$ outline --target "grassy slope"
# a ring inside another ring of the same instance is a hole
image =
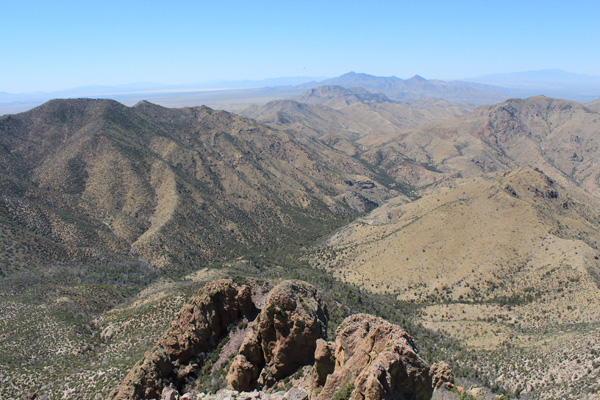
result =
[[[388,294],[420,305],[420,321],[427,327],[461,343],[465,347],[447,353],[458,370],[481,378],[491,386],[495,384],[513,393],[521,383],[521,390],[543,396],[564,395],[574,389],[579,395],[595,386],[589,386],[600,373],[595,341],[599,334],[597,316],[600,311],[598,218],[593,211],[570,197],[565,190],[541,173],[528,167],[514,172],[469,179],[450,188],[442,188],[409,204],[391,202],[336,232],[323,246],[313,265],[330,270],[337,277],[376,293]]]

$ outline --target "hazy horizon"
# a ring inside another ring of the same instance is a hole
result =
[[[458,4],[436,1],[413,3],[382,1],[366,4],[359,2],[310,2],[294,3],[273,1],[196,3],[127,2],[109,1],[98,3],[63,1],[53,2],[23,1],[4,4],[6,19],[0,28],[3,39],[0,48],[11,59],[0,66],[0,92],[21,93],[41,91],[48,92],[93,85],[111,86],[142,82],[176,85],[195,82],[254,80],[279,77],[335,77],[350,71],[405,78],[420,75],[428,79],[452,80],[489,74],[551,69],[559,69],[579,74],[600,75],[599,29],[595,20],[600,11],[600,4],[583,0],[568,8],[563,3],[546,1],[487,3],[464,1]]]
[[[111,94],[118,95],[136,93],[157,93],[163,91],[173,92],[216,91],[255,88],[262,88],[266,86],[278,86],[295,85],[313,81],[318,82],[335,77],[333,76],[274,76],[256,80],[248,79],[232,80],[220,79],[202,82],[184,82],[173,84],[147,81],[129,82],[112,85],[91,84],[73,87],[65,87],[50,91],[16,92],[0,92],[11,94],[35,94],[36,92],[49,94],[82,90],[88,90],[99,89],[98,94],[106,95]],[[504,73],[493,73],[476,76],[453,79],[442,79],[435,77],[424,77],[429,80],[456,81],[475,81],[479,78],[494,78],[521,74],[525,75],[538,73],[542,75],[550,72],[587,78],[600,81],[600,75],[581,74],[557,69],[545,69],[532,71],[516,71]],[[102,89],[117,89],[122,87],[125,92],[101,92]],[[407,77],[401,77],[393,75],[388,76],[402,79],[409,79],[415,76],[423,77],[420,73]],[[340,75],[355,72],[359,74],[375,75],[362,71],[348,71]],[[497,87],[504,87],[500,81]],[[85,92],[91,96],[94,92]]]

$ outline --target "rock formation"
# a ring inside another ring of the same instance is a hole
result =
[[[315,353],[315,362],[313,368],[313,379],[315,386],[323,386],[325,383],[328,376],[334,372],[335,368],[335,359],[333,347],[333,344],[322,339],[317,341],[317,347]]]
[[[430,400],[434,388],[447,387],[453,382],[452,370],[446,363],[436,364],[431,368],[418,356],[411,338],[403,329],[380,318],[364,314],[353,315],[345,319],[338,329],[334,342],[325,342],[328,317],[325,303],[313,286],[301,281],[284,281],[272,289],[266,297],[259,314],[257,304],[262,301],[253,301],[253,289],[247,285],[237,285],[231,280],[221,280],[209,284],[182,309],[168,331],[159,342],[129,373],[113,394],[113,399],[179,398],[179,393],[195,389],[205,353],[215,350],[233,322],[249,321],[246,335],[230,365],[226,380],[228,388],[213,395],[203,395],[207,399],[236,398],[308,399],[327,400],[336,396],[354,400]],[[303,368],[304,378],[291,381],[282,390],[281,381]],[[257,390],[267,390],[269,394]]]
[[[347,390],[352,400],[400,399],[411,400],[431,399],[432,388],[428,365],[418,356],[411,339],[407,333],[398,326],[371,315],[358,314],[348,317],[337,330],[332,356],[319,357],[314,367],[314,371],[327,370],[333,359],[335,364],[334,371],[328,376],[322,389],[315,386],[315,393],[320,389],[317,400],[331,399],[338,391]],[[323,376],[317,372],[315,376],[317,385]],[[327,354],[327,349],[320,345],[321,354]]]
[[[240,349],[240,353],[233,361],[227,377],[228,387],[239,390],[249,390],[255,387],[270,387],[279,380],[294,373],[300,366],[313,364],[317,340],[326,337],[328,314],[324,303],[313,286],[299,281],[285,281],[275,287],[268,295],[265,305]]]
[[[171,328],[153,349],[146,353],[144,359],[134,366],[123,381],[114,391],[113,399],[159,398],[167,380],[172,382],[177,386],[183,386],[187,376],[194,372],[189,360],[214,348],[225,331],[228,325],[237,320],[244,318],[253,319],[258,311],[252,300],[250,286],[238,286],[231,280],[219,280],[206,285],[199,295],[193,297],[189,304],[185,305],[171,324]]]
[[[445,362],[439,362],[432,365],[430,369],[430,375],[432,382],[433,389],[436,390],[442,388],[451,389],[454,385],[454,374],[450,366]]]

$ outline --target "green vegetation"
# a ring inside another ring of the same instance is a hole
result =
[[[352,382],[348,383],[337,391],[332,398],[332,400],[346,400],[350,399],[350,397],[355,388],[354,384],[355,383]]]

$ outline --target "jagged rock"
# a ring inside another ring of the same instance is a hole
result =
[[[317,400],[329,400],[340,390],[351,391],[350,400],[400,399],[405,400],[423,400],[431,398],[432,388],[428,365],[417,355],[410,336],[399,327],[380,318],[364,314],[349,316],[338,328],[334,345],[335,371],[328,376]]]
[[[432,382],[432,386],[434,390],[439,389],[443,387],[447,389],[451,389],[454,385],[454,375],[452,370],[450,366],[445,362],[439,362],[434,364],[430,368],[430,375]]]
[[[240,390],[249,390],[256,386],[271,386],[279,380],[290,375],[303,365],[313,364],[317,339],[326,337],[328,315],[323,301],[314,287],[302,281],[284,281],[275,287],[268,295],[263,308],[253,324],[251,331],[242,344],[239,355],[235,358],[230,368],[227,378],[228,387]]]
[[[161,398],[161,400],[175,400],[179,399],[179,394],[176,390],[165,388],[163,391]]]
[[[112,399],[152,399],[159,398],[167,380],[171,381],[178,387],[183,386],[187,375],[193,371],[187,364],[193,358],[214,348],[230,323],[243,318],[252,320],[258,312],[252,300],[250,286],[238,286],[231,280],[219,280],[208,284],[182,308],[177,317],[171,324],[171,328],[153,349],[146,353],[144,359],[135,366],[113,393]]]
[[[300,389],[296,388],[292,388],[284,395],[283,400],[308,400],[310,395],[306,392]]]
[[[240,399],[286,400],[331,399],[338,391],[344,391],[350,400],[425,400],[431,398],[433,385],[437,387],[453,380],[451,368],[445,363],[436,364],[431,370],[417,354],[411,339],[404,330],[377,317],[361,314],[348,317],[337,329],[335,343],[325,341],[328,318],[325,304],[314,287],[302,281],[284,281],[269,291],[259,315],[249,285],[238,286],[230,280],[221,280],[207,285],[183,307],[169,330],[133,369],[113,393],[113,399],[166,399],[201,398],[207,400]],[[212,350],[225,335],[229,324],[243,319],[250,322],[248,332],[231,364],[226,380],[228,389],[205,395],[194,392],[192,383],[198,372],[204,352]],[[273,392],[283,385],[274,385],[297,371],[301,366],[305,377],[292,381],[294,387],[287,391]],[[268,388],[268,392],[245,392],[254,388]],[[255,291],[261,292],[256,285],[252,284]]]
[[[320,339],[317,342],[315,353],[315,361],[312,373],[314,386],[323,386],[325,383],[328,376],[334,372],[335,368],[335,358],[333,352],[333,344]]]

